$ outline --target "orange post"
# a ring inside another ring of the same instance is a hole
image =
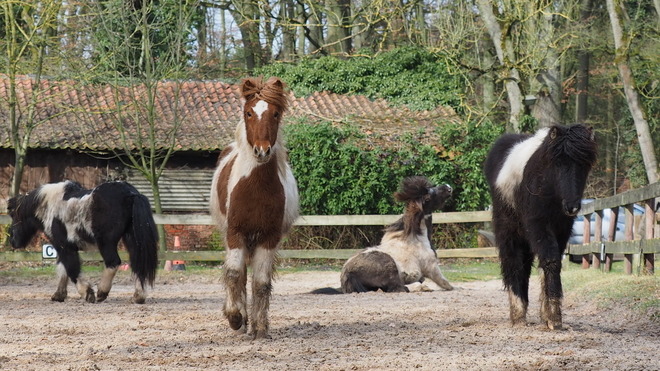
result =
[[[185,261],[181,260],[174,260],[172,263],[172,270],[186,270],[185,265]],[[174,239],[174,249],[175,251],[179,251],[181,249],[180,240],[179,236],[175,236]]]

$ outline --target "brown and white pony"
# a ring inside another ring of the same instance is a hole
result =
[[[444,290],[453,290],[452,286],[443,275],[438,265],[436,253],[430,242],[431,214],[444,206],[446,200],[451,196],[452,190],[449,185],[434,186],[425,176],[414,176],[403,180],[400,191],[394,194],[395,200],[405,203],[405,213],[399,220],[387,227],[380,245],[368,248],[350,258],[343,266],[340,278],[341,290],[330,288],[317,289],[311,292],[317,294],[328,294],[376,291],[392,292],[431,291],[423,282],[425,278],[429,278]]]
[[[236,127],[235,140],[221,152],[213,179],[210,204],[210,211],[225,238],[226,252],[224,267],[224,283],[227,290],[223,310],[231,328],[239,333],[246,333],[248,322],[247,297],[247,265],[252,267],[252,281],[251,334],[253,338],[268,338],[268,313],[276,253],[282,239],[298,216],[298,195],[297,184],[289,164],[281,127],[282,116],[287,110],[289,103],[285,85],[278,77],[271,77],[264,83],[261,78],[249,78],[241,81],[241,94],[243,102],[243,118]]]

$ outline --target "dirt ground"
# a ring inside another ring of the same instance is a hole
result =
[[[64,303],[50,302],[50,295],[55,291],[55,279],[0,279],[0,370],[379,370],[660,370],[660,327],[641,320],[622,308],[599,310],[592,304],[579,302],[568,293],[564,303],[564,330],[551,332],[539,324],[537,299],[530,302],[529,327],[513,328],[509,325],[507,297],[499,281],[456,283],[457,290],[402,294],[375,293],[325,296],[306,294],[312,289],[339,285],[339,272],[309,271],[280,274],[275,284],[270,313],[272,339],[255,341],[233,334],[221,314],[224,291],[220,283],[220,268],[198,274],[175,272],[161,273],[145,305],[130,304],[132,286],[128,272],[120,272],[108,300],[98,304],[84,303],[70,284],[68,298]],[[531,297],[538,298],[538,282],[533,280]]]

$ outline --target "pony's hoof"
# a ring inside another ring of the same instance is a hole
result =
[[[272,339],[270,335],[267,332],[267,330],[256,330],[252,335],[252,340],[267,339]]]
[[[57,292],[51,296],[51,301],[64,302],[65,299],[67,295],[65,294],[57,293]]]
[[[90,303],[94,303],[96,302],[96,298],[93,289],[89,288],[88,288],[86,292],[85,299],[86,302]]]
[[[97,295],[96,301],[100,303],[107,299],[108,295],[108,293],[102,292],[98,292]]]
[[[138,304],[144,304],[146,301],[146,297],[142,295],[135,293],[133,296],[132,301],[133,303]]]
[[[231,329],[238,331],[243,327],[247,326],[244,326],[246,321],[245,322],[242,315],[239,311],[239,313],[233,314],[228,314],[227,317]],[[241,331],[244,332],[246,331]]]
[[[547,324],[549,329],[552,330],[561,330],[562,328],[562,322],[558,322],[548,321]]]

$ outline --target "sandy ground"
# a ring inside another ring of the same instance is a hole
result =
[[[221,314],[224,292],[220,282],[220,269],[213,269],[202,274],[173,272],[161,274],[145,305],[130,304],[132,285],[127,272],[120,272],[108,300],[98,304],[84,303],[70,284],[68,298],[64,303],[50,302],[50,295],[55,291],[55,279],[32,280],[4,279],[0,282],[0,370],[395,370],[660,370],[660,330],[658,325],[642,321],[620,307],[599,311],[592,304],[579,302],[568,293],[564,303],[564,330],[549,331],[539,324],[537,299],[530,303],[529,327],[513,328],[509,325],[507,297],[499,281],[457,283],[457,290],[402,294],[375,293],[325,296],[306,294],[312,289],[339,285],[339,272],[309,271],[281,274],[275,284],[270,313],[272,339],[255,341],[233,334]],[[538,284],[534,279],[531,296],[538,298]]]

